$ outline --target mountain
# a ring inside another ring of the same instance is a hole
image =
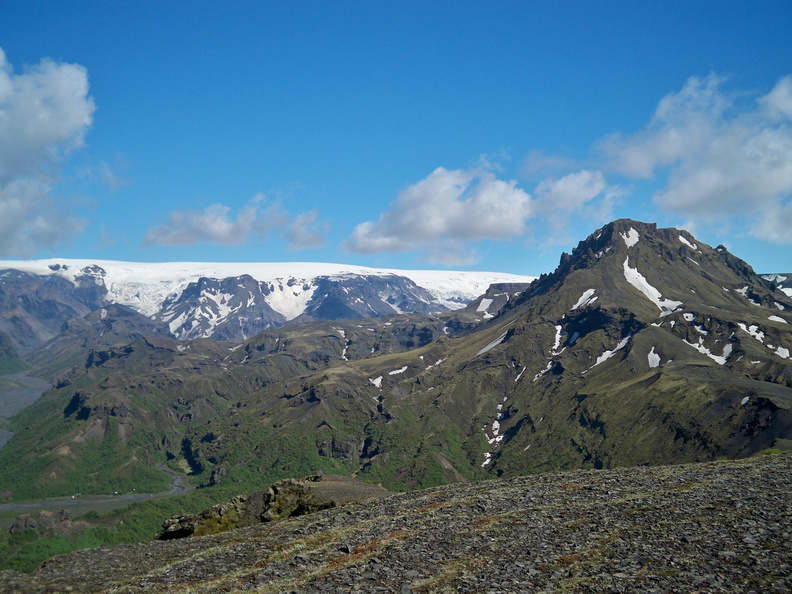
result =
[[[402,313],[438,313],[461,308],[484,292],[490,284],[498,282],[529,282],[533,278],[499,273],[384,270],[333,264],[287,263],[168,263],[152,264],[100,261],[52,259],[36,261],[0,261],[0,331],[10,334],[20,352],[30,352],[56,336],[66,321],[114,304],[125,306],[161,324],[172,337],[182,340],[209,337],[240,342],[264,330],[280,326],[290,321],[362,318]]]
[[[399,490],[474,479],[578,468],[602,468],[745,457],[770,447],[786,448],[792,438],[792,299],[721,246],[711,248],[684,231],[620,219],[594,232],[561,260],[557,269],[528,285],[495,287],[463,309],[437,314],[404,314],[375,318],[291,324],[265,331],[236,346],[205,339],[185,340],[149,337],[92,353],[54,389],[13,420],[14,437],[0,453],[0,472],[15,497],[64,493],[78,483],[83,493],[100,492],[112,483],[117,491],[168,480],[153,469],[167,458],[197,485],[239,484],[241,489],[316,471],[350,475]]]
[[[56,335],[66,319],[84,316],[108,303],[104,286],[94,282],[96,266],[86,265],[68,280],[57,274],[39,275],[19,269],[0,270],[0,331],[10,336],[17,350],[27,352],[39,346]],[[56,273],[61,268],[53,268],[51,272]]]
[[[92,351],[99,351],[126,344],[148,337],[170,337],[167,326],[140,313],[126,306],[111,304],[96,310],[83,317],[73,316],[64,321],[58,334],[37,349],[27,354],[26,361],[34,367],[39,375],[54,379],[60,377],[76,366],[82,365]]]
[[[667,463],[749,455],[792,437],[791,300],[722,247],[711,249],[683,231],[629,221],[617,221],[594,233],[569,255],[564,255],[558,268],[509,301],[487,324],[452,339],[441,338],[414,350],[333,365],[242,397],[241,407],[261,411],[265,418],[235,416],[213,421],[213,435],[222,436],[218,447],[197,428],[187,433],[193,459],[203,467],[221,467],[229,476],[242,467],[234,453],[256,431],[268,442],[289,438],[300,442],[294,449],[323,456],[375,481],[400,489],[458,480],[569,468]],[[254,450],[258,472],[285,457],[270,455],[264,445]]]

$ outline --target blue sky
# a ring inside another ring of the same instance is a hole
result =
[[[394,268],[444,267],[535,274],[552,271],[562,252],[609,220],[624,217],[686,228],[710,245],[724,244],[760,272],[792,272],[792,2],[644,2],[120,2],[4,0],[0,14],[0,259],[64,257],[152,261],[325,261]]]

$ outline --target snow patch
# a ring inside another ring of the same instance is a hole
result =
[[[684,339],[683,340],[686,344],[694,348],[703,354],[707,356],[721,365],[725,365],[726,361],[732,350],[732,344],[727,344],[723,351],[723,355],[719,356],[715,355],[706,347],[700,342],[704,339],[699,338],[699,343],[694,344]]]
[[[778,316],[772,315],[768,317],[768,320],[782,323],[786,324],[787,322],[786,320]]]
[[[482,299],[478,306],[476,310],[476,312],[486,312],[493,301],[493,299],[486,298],[482,298]]]
[[[668,299],[663,299],[659,290],[652,286],[642,274],[635,269],[629,267],[629,258],[625,259],[623,267],[626,280],[657,306],[661,310],[662,314],[667,314],[672,312],[682,305],[682,302]]]
[[[433,364],[428,365],[425,370],[429,370],[433,368],[434,367],[438,366],[442,363],[448,358],[446,357],[447,358],[442,358],[438,360]]]
[[[575,310],[582,307],[585,307],[590,304],[597,300],[597,296],[594,295],[595,289],[592,288],[585,291],[571,309],[571,310]]]
[[[502,334],[496,339],[481,349],[476,353],[476,357],[477,356],[481,355],[489,351],[500,344],[504,341],[508,331],[507,331]]]
[[[395,370],[389,372],[389,375],[395,375],[403,373],[408,369],[408,366],[406,364],[405,366],[399,369]]]
[[[655,347],[653,346],[651,350],[648,354],[648,363],[651,368],[655,368],[659,367],[661,359],[659,354],[655,353]]]
[[[764,343],[764,338],[765,336],[763,331],[761,331],[757,325],[752,325],[748,327],[743,323],[738,323],[738,325],[741,329],[760,342]]]
[[[621,236],[628,248],[630,248],[639,242],[639,234],[634,228],[630,228],[629,233],[620,233]]]
[[[598,357],[592,368],[606,361],[615,355],[615,353],[622,349],[626,346],[632,335],[628,334],[629,335],[622,339],[616,347],[612,350],[606,351]]]
[[[549,372],[555,362],[551,361],[553,360],[549,361],[545,369],[542,370],[538,373],[537,373],[533,379],[534,382],[538,381],[537,380],[548,372]]]
[[[555,327],[556,333],[554,341],[554,345],[551,354],[554,356],[560,354],[559,348],[561,343],[562,331],[562,325],[556,325]]]
[[[383,376],[377,376],[379,377],[373,379],[369,378],[370,383],[379,389],[381,389],[382,382],[383,378]]]
[[[686,245],[692,249],[698,251],[698,249],[697,245],[692,243],[685,238],[684,236],[680,235],[679,236],[679,241]]]

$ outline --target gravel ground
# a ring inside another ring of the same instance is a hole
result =
[[[53,558],[32,575],[0,572],[0,592],[402,592],[731,592],[784,593],[792,590],[792,453],[743,460],[659,467],[556,473],[443,487],[379,499],[208,537],[86,550]]]

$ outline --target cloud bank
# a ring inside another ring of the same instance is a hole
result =
[[[73,236],[83,228],[84,222],[70,215],[53,195],[53,185],[72,151],[83,146],[84,136],[92,122],[95,105],[89,94],[87,71],[82,66],[45,60],[23,73],[15,74],[4,53],[0,48],[0,256],[27,257],[40,248],[50,249]]]
[[[319,247],[325,244],[326,226],[316,229],[317,212],[313,211],[301,214],[292,219],[278,202],[265,207],[265,196],[259,192],[233,217],[231,207],[220,204],[213,204],[202,210],[175,210],[169,214],[167,224],[151,228],[144,237],[143,246],[153,246],[157,245],[172,246],[190,245],[204,242],[231,246],[244,244],[251,239],[263,239],[271,231],[276,229],[281,231],[288,241],[287,249],[297,250]]]

